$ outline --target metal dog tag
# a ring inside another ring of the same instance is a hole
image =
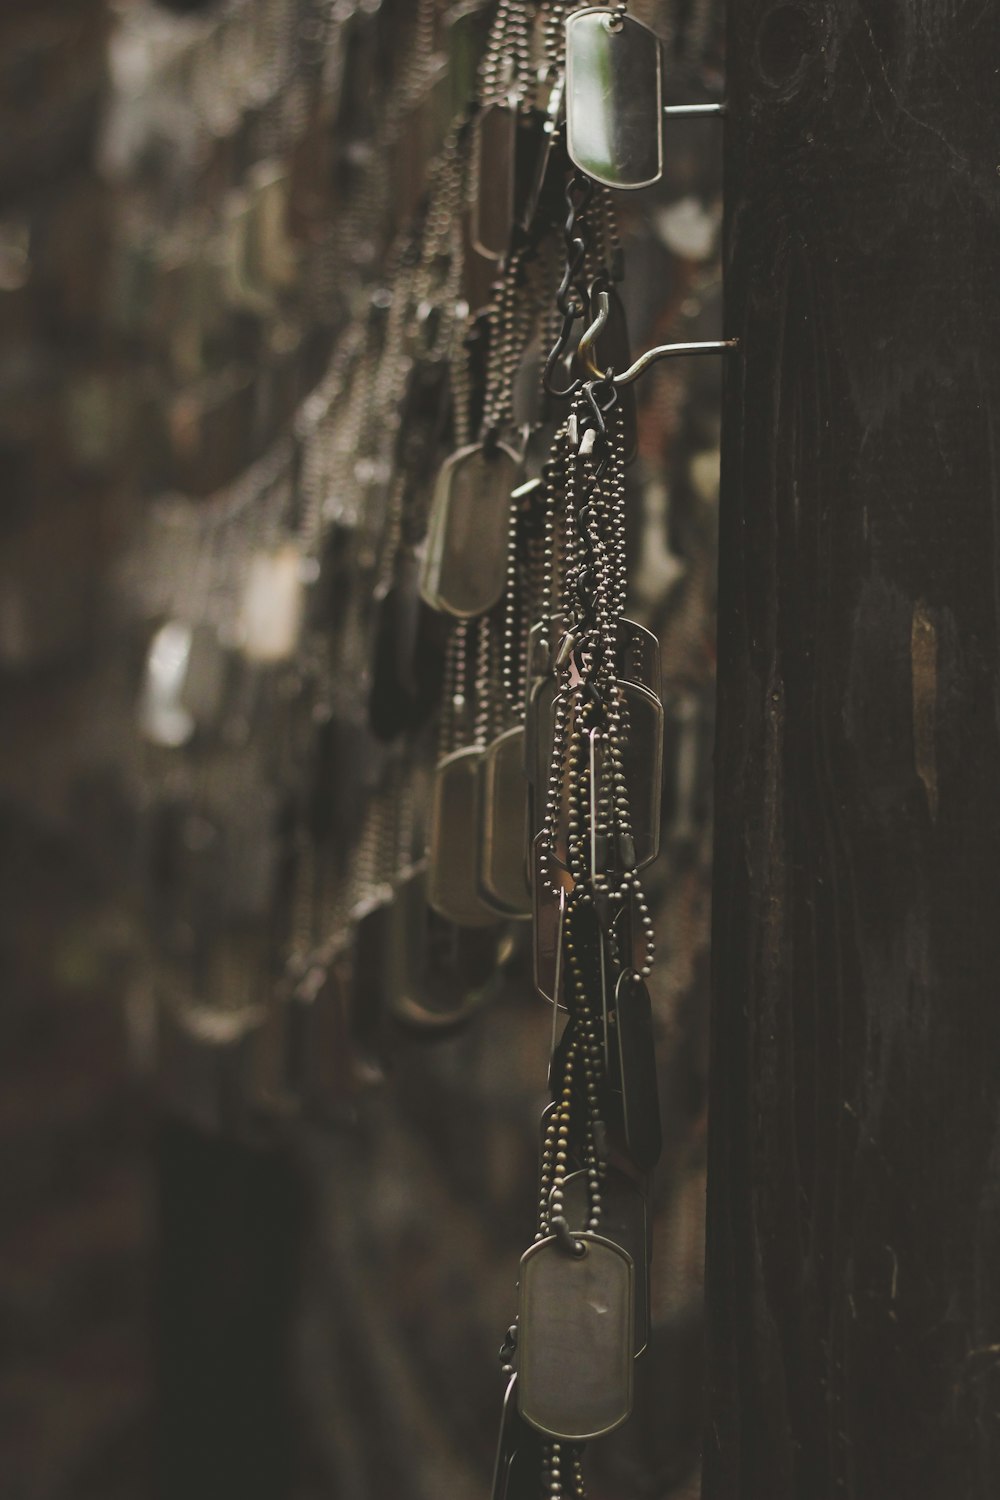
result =
[[[635,1353],[640,1355],[647,1346],[650,1329],[649,1243],[646,1199],[639,1185],[625,1173],[610,1165],[602,1179],[600,1193],[601,1205],[600,1234],[618,1244],[632,1258],[634,1273]],[[571,1230],[576,1234],[585,1228],[590,1209],[587,1172],[582,1170],[569,1174],[564,1181],[563,1212]]]
[[[660,1158],[662,1141],[651,1000],[642,975],[625,971],[619,977],[615,997],[615,1009],[625,1141],[631,1159],[640,1170],[650,1170]]]
[[[410,1031],[438,1035],[463,1023],[498,991],[503,982],[503,969],[511,950],[502,929],[459,927],[428,908],[426,870],[422,864],[403,876],[395,885],[388,942],[387,973],[387,1009],[393,1020]]]
[[[544,1435],[561,1441],[578,1442],[602,1436],[624,1423],[631,1411],[634,1349],[633,1264],[627,1252],[608,1238],[584,1232],[576,1238],[586,1248],[581,1255],[569,1255],[554,1236],[536,1243],[522,1256],[519,1287],[518,1406],[523,1419]]]
[[[532,895],[528,880],[527,838],[528,786],[524,768],[524,731],[521,725],[500,734],[482,754],[481,839],[480,887],[485,900],[503,914],[516,917],[530,917],[532,910]]]
[[[604,8],[591,8],[570,13],[566,21],[566,107],[568,152],[574,164],[589,176],[611,188],[640,188],[658,181],[662,173],[662,79],[660,43],[654,32],[632,17]]]
[[[296,542],[288,541],[272,551],[259,551],[250,558],[244,588],[240,621],[242,650],[248,659],[261,663],[274,663],[288,659],[295,651],[299,638],[304,606],[303,563],[302,553]]]
[[[633,683],[646,689],[658,698],[662,698],[661,685],[661,661],[659,641],[654,633],[627,617],[620,617],[618,624],[618,634],[616,660],[617,674],[622,681]]]
[[[566,896],[573,888],[573,881],[568,872],[557,869],[553,871],[560,881],[559,891],[553,894],[543,879],[541,868],[542,834],[534,838],[532,849],[533,930],[534,948],[534,982],[540,996],[551,1003],[556,999],[560,981],[560,954],[562,950]],[[564,1008],[560,997],[560,1008]]]
[[[480,749],[469,747],[455,751],[439,761],[435,770],[430,814],[427,899],[430,906],[449,920],[463,926],[487,926],[497,922],[497,915],[487,907],[478,894],[478,849],[477,845]]]
[[[421,583],[421,594],[432,607],[466,620],[490,610],[502,596],[506,579],[507,537],[510,513],[510,496],[517,479],[519,464],[517,455],[502,443],[489,455],[480,444],[460,449],[446,461],[439,474],[433,499]]]
[[[659,854],[663,748],[663,707],[658,697],[634,683],[627,682],[623,684],[628,721],[627,739],[622,748],[622,761],[628,796],[634,846],[635,868],[641,869],[655,860]]]
[[[518,116],[516,108],[508,103],[487,105],[477,116],[474,128],[474,147],[476,170],[473,179],[478,189],[472,208],[471,236],[473,248],[480,254],[493,261],[502,261],[508,253],[513,225]]]
[[[517,1407],[516,1388],[517,1374],[511,1377],[505,1392],[491,1494],[492,1500],[536,1500],[539,1490],[541,1471],[541,1445],[537,1433],[523,1422]]]
[[[194,714],[184,701],[184,688],[193,651],[194,627],[182,621],[168,621],[158,629],[151,641],[147,653],[143,684],[138,707],[139,727],[144,737],[152,743],[163,747],[176,748],[186,744],[194,735],[197,727]]]

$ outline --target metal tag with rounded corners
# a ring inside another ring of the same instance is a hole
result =
[[[479,443],[458,450],[448,458],[439,473],[432,503],[420,588],[424,600],[435,608],[461,619],[471,619],[487,611],[501,599],[506,581],[507,547],[512,495],[519,471],[519,459],[512,449],[500,443],[490,455]]]
[[[654,632],[624,616],[618,620],[616,667],[619,678],[645,688],[657,698],[661,698],[661,662],[659,641]]]
[[[481,766],[482,782],[480,840],[480,889],[485,901],[504,915],[528,918],[532,911],[532,894],[528,879],[527,821],[528,817],[528,784],[524,768],[524,728],[517,726],[499,735],[483,752]]]
[[[650,1170],[659,1159],[662,1148],[662,1135],[651,1001],[645,982],[639,974],[626,971],[620,975],[616,988],[614,1004],[625,1142],[630,1158],[641,1171]]]
[[[663,709],[659,697],[635,683],[625,682],[623,687],[627,717],[627,733],[622,748],[622,758],[635,851],[636,868],[641,869],[655,860],[659,852],[663,754]]]
[[[429,905],[443,916],[462,926],[488,926],[498,921],[497,915],[485,905],[478,893],[478,871],[479,859],[477,835],[481,749],[467,746],[440,759],[435,770],[431,803],[428,852],[427,897]]]
[[[638,1183],[623,1172],[610,1166],[602,1179],[600,1191],[601,1209],[599,1233],[619,1245],[632,1259],[634,1271],[635,1351],[639,1355],[646,1348],[650,1332],[649,1237],[646,1199]],[[590,1209],[587,1171],[579,1170],[565,1177],[563,1207],[564,1215],[572,1231],[579,1232],[585,1228]]]
[[[473,249],[490,261],[502,261],[508,253],[513,226],[518,119],[517,108],[511,103],[493,103],[478,112],[474,125],[475,181],[478,188],[472,207],[471,237]]]
[[[611,188],[636,189],[657,182],[662,174],[662,68],[660,43],[654,32],[637,20],[607,8],[591,8],[570,13],[566,21],[566,109],[568,154],[575,165],[593,179]]]
[[[634,1314],[633,1263],[628,1253],[613,1241],[597,1234],[583,1233],[576,1237],[585,1248],[581,1255],[569,1255],[554,1236],[537,1242],[522,1256],[519,1281],[518,1406],[524,1421],[541,1433],[558,1441],[583,1442],[613,1431],[629,1417],[633,1402]]]

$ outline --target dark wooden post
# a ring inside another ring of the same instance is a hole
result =
[[[710,1500],[993,1500],[1000,1494],[1000,198],[1000,5],[991,0],[729,0],[727,327],[744,345],[727,367],[722,484],[712,1087],[707,1279],[709,1380],[704,1496]]]

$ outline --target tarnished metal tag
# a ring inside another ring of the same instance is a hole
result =
[[[479,748],[469,747],[455,751],[439,761],[435,771],[430,814],[427,899],[431,907],[449,920],[465,926],[486,926],[497,922],[497,915],[484,904],[478,892],[479,851],[477,842],[480,762],[482,753]]]
[[[503,914],[516,917],[530,917],[532,909],[532,896],[528,878],[528,785],[524,767],[524,731],[521,725],[498,736],[483,752],[480,839],[480,888],[485,900]]]
[[[663,707],[658,697],[635,683],[627,682],[623,684],[628,723],[628,732],[622,755],[633,836],[636,868],[641,869],[656,859],[659,852],[663,749]]]
[[[474,147],[476,170],[472,178],[478,189],[472,205],[471,237],[473,248],[480,254],[493,261],[503,260],[508,252],[513,225],[518,119],[516,107],[509,103],[488,104],[477,116],[474,127]]]
[[[534,951],[534,982],[539,994],[551,1003],[559,994],[561,976],[560,963],[563,942],[566,894],[573,889],[573,881],[568,872],[556,870],[560,882],[558,891],[553,894],[543,879],[541,867],[542,834],[535,836],[532,847],[533,929]]]
[[[395,885],[387,956],[387,1005],[393,1020],[411,1030],[438,1034],[462,1024],[499,990],[512,946],[501,929],[459,927],[428,908],[426,867],[421,864],[402,877]]]
[[[652,1011],[649,993],[641,974],[625,972],[620,975],[615,994],[615,1010],[625,1142],[632,1161],[643,1171],[651,1169],[659,1159],[662,1143]]]
[[[522,1256],[520,1272],[517,1399],[520,1412],[526,1423],[550,1438],[572,1442],[589,1440],[614,1430],[631,1414],[634,1347],[633,1265],[628,1253],[608,1238],[586,1232],[577,1237],[585,1252],[577,1256],[568,1254],[554,1236],[536,1243]]]
[[[626,617],[620,617],[618,624],[616,667],[619,678],[645,688],[657,698],[662,698],[661,685],[661,661],[659,641],[656,635],[645,627]]]
[[[517,1408],[516,1388],[517,1374],[510,1378],[505,1394],[491,1492],[492,1500],[537,1500],[541,1474],[541,1446],[538,1434],[524,1423]]]
[[[633,18],[605,8],[591,8],[570,13],[566,21],[566,108],[568,153],[574,164],[591,178],[613,188],[641,188],[657,181],[662,173],[662,75],[660,43],[654,32]]]
[[[618,1244],[632,1258],[634,1274],[635,1352],[641,1354],[648,1342],[650,1328],[649,1273],[649,1237],[646,1199],[637,1182],[611,1165],[602,1178],[600,1192],[601,1205],[600,1234]],[[570,1173],[564,1180],[563,1212],[571,1230],[575,1233],[584,1230],[590,1210],[587,1171]]]
[[[511,505],[510,496],[517,479],[519,463],[516,453],[502,443],[489,455],[480,444],[460,449],[445,462],[439,474],[432,505],[421,584],[422,597],[435,608],[460,618],[471,619],[489,610],[502,596],[506,579],[507,536]]]

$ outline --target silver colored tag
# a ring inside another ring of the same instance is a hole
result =
[[[483,897],[503,915],[528,918],[532,911],[532,894],[528,879],[528,785],[524,767],[524,729],[518,726],[498,736],[483,752],[481,765],[480,886]]]
[[[459,1026],[498,993],[504,981],[504,967],[513,951],[505,929],[459,927],[428,908],[426,867],[420,864],[395,883],[387,956],[387,1009],[394,1021],[412,1031],[440,1034]]]
[[[499,918],[484,903],[478,893],[478,865],[479,787],[481,750],[474,746],[454,751],[439,761],[435,770],[430,815],[427,888],[428,903],[439,914],[462,926],[486,926],[494,924]]]
[[[487,105],[477,116],[474,127],[474,146],[476,170],[472,178],[478,188],[472,207],[471,237],[473,249],[491,261],[502,261],[508,252],[513,224],[518,116],[516,107],[509,103]]]
[[[148,648],[142,689],[138,707],[139,727],[144,737],[153,744],[170,748],[180,747],[192,739],[197,727],[194,713],[184,701],[184,689],[193,652],[194,627],[182,621],[168,621],[157,630]]]
[[[516,484],[519,466],[517,455],[507,445],[499,444],[491,455],[479,444],[460,449],[445,462],[439,474],[433,498],[421,582],[421,594],[432,607],[463,619],[472,619],[493,607],[503,594],[506,578],[507,540],[512,490]]]
[[[617,1034],[624,1133],[629,1156],[640,1170],[647,1171],[655,1165],[661,1153],[662,1140],[651,1002],[645,982],[639,974],[626,971],[620,975],[615,994],[615,1017]]]
[[[640,188],[656,182],[662,174],[662,69],[660,43],[654,32],[632,17],[597,7],[574,12],[566,19],[566,99],[567,145],[570,158],[583,173],[612,188]]]
[[[533,876],[532,880],[533,898],[534,980],[539,995],[551,1003],[559,996],[561,974],[560,965],[564,928],[566,895],[573,887],[573,882],[567,871],[558,871],[560,886],[556,895],[549,889],[542,877],[540,866],[542,834],[534,838],[532,849]],[[560,1009],[565,1009],[560,998]]]
[[[659,641],[654,633],[627,617],[620,617],[618,624],[616,667],[619,679],[644,687],[657,698],[662,698],[661,683],[661,661]]]
[[[648,1221],[646,1199],[638,1183],[621,1171],[610,1165],[601,1181],[600,1195],[601,1205],[600,1234],[618,1244],[632,1258],[634,1273],[635,1352],[638,1356],[647,1347],[650,1329],[650,1269]],[[576,1234],[585,1228],[590,1209],[587,1171],[572,1172],[564,1181],[563,1213],[571,1230]]]
[[[629,1254],[610,1239],[584,1232],[576,1238],[586,1248],[581,1255],[569,1255],[554,1236],[536,1243],[522,1256],[519,1282],[518,1406],[524,1420],[542,1434],[561,1441],[578,1442],[602,1436],[627,1421],[632,1405],[632,1368],[634,1357],[634,1311],[633,1266]]]
[[[634,844],[635,868],[641,869],[655,860],[659,854],[663,750],[663,707],[658,697],[634,683],[626,682],[623,686],[628,719],[628,733],[622,756]]]
[[[537,1433],[525,1425],[518,1410],[516,1393],[517,1375],[513,1374],[509,1382],[505,1394],[491,1492],[492,1500],[537,1500],[541,1473],[541,1447]]]

